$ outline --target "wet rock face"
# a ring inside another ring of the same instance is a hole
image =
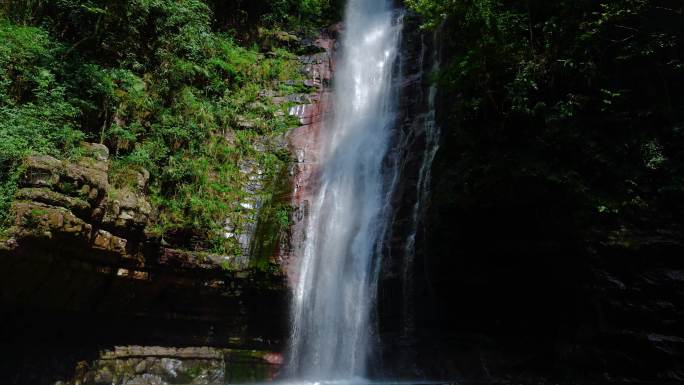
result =
[[[429,143],[426,123],[430,115],[429,94],[436,47],[430,34],[420,34],[417,20],[408,16],[404,21],[400,61],[401,78],[395,142],[388,160],[400,163],[397,185],[391,202],[393,207],[392,226],[386,241],[386,248],[382,261],[378,303],[379,323],[384,361],[377,374],[382,377],[423,377],[418,358],[419,352],[416,345],[419,331],[416,322],[422,296],[416,283],[421,275],[424,261],[420,259],[423,238],[424,220],[418,213],[424,211],[417,206],[430,202],[418,202],[421,198],[419,189],[421,168],[426,159]]]
[[[310,54],[299,58],[304,64],[302,72],[306,79],[305,84],[313,89],[311,93],[289,96],[287,101],[294,102],[299,104],[290,108],[290,114],[299,118],[301,126],[289,132],[287,136],[290,152],[294,155],[295,161],[291,166],[289,172],[293,181],[292,192],[292,204],[294,208],[292,215],[293,222],[289,244],[281,250],[280,259],[288,275],[290,284],[294,284],[297,280],[296,262],[293,256],[302,254],[297,249],[303,242],[311,201],[318,184],[317,179],[319,167],[318,163],[320,155],[320,132],[324,123],[332,111],[332,93],[331,86],[335,65],[335,59],[336,39],[340,26],[336,24],[322,33],[312,44],[319,49]]]
[[[679,225],[664,220],[641,232],[611,231],[577,216],[577,208],[565,206],[562,192],[532,181],[504,183],[487,194],[467,194],[472,187],[462,185],[468,170],[458,170],[460,147],[477,144],[462,143],[458,133],[460,122],[447,115],[453,99],[458,97],[457,90],[452,93],[438,92],[437,117],[444,133],[432,171],[432,190],[422,233],[416,234],[416,252],[413,273],[407,277],[402,271],[407,224],[415,198],[410,191],[415,185],[415,163],[408,157],[396,204],[395,228],[384,270],[380,296],[380,320],[385,374],[408,377],[461,379],[465,381],[539,383],[568,381],[592,383],[619,381],[677,383],[684,380],[684,292],[681,272],[684,268],[684,234]],[[411,87],[410,75],[402,97],[409,103],[419,103],[420,92]],[[421,38],[408,22],[405,45]],[[407,140],[408,147],[420,150],[420,140]],[[403,310],[408,302],[412,318]],[[414,46],[409,55],[419,52]]]

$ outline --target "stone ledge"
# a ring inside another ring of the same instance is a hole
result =
[[[116,346],[113,351],[107,351],[102,354],[101,359],[106,360],[110,360],[130,358],[153,357],[168,357],[188,359],[223,359],[224,352],[222,350],[208,347],[196,347],[180,348],[170,347],[148,346],[124,346],[126,347]]]

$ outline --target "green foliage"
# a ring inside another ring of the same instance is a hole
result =
[[[258,41],[262,37],[256,30],[261,29],[302,33],[315,31],[326,25],[339,20],[344,0],[259,0],[239,1],[207,0],[215,15],[214,25],[220,30],[229,31],[236,37],[244,41]]]
[[[56,79],[55,60],[61,47],[55,43],[41,29],[13,25],[0,19],[0,224],[5,221],[16,186],[21,161],[27,154],[36,153],[69,155],[77,146],[84,134],[74,127],[79,112],[66,98],[64,86]]]
[[[250,14],[251,21],[272,31],[281,31],[299,23],[311,25],[321,21],[326,9],[332,6],[328,0],[270,0],[246,4],[196,0],[130,0],[113,2],[105,0],[61,0],[52,2],[10,1],[0,6],[5,15],[0,17],[0,213],[6,213],[15,190],[21,159],[32,153],[50,154],[59,157],[69,157],[83,140],[101,142],[109,147],[113,156],[111,179],[125,184],[127,170],[143,167],[151,172],[150,194],[159,214],[155,230],[161,234],[177,231],[201,232],[215,251],[236,251],[234,242],[220,236],[227,216],[238,222],[240,208],[232,206],[245,195],[239,187],[246,182],[237,165],[246,160],[256,160],[267,176],[273,177],[287,160],[273,148],[255,151],[255,143],[280,134],[295,123],[286,113],[287,106],[275,106],[263,94],[264,89],[283,93],[294,91],[282,86],[286,80],[296,89],[300,75],[298,58],[277,41],[262,52],[259,44],[240,44],[244,34],[234,32],[233,27],[250,30],[242,21],[226,18],[228,8],[236,14]]]
[[[270,11],[264,16],[265,20],[273,23],[291,21],[289,22],[310,19],[317,19],[324,16],[324,12],[331,8],[330,0],[273,0],[269,2]]]
[[[446,1],[426,0],[407,0],[406,4],[408,8],[416,12],[423,17],[424,23],[423,27],[427,29],[433,29],[440,25],[452,15],[459,15],[459,19],[466,24],[473,26],[477,25],[490,33],[498,29],[500,31],[510,25],[506,19],[508,15],[502,11],[501,4],[498,0],[478,0],[468,1],[450,0]]]
[[[444,45],[442,67],[438,79],[444,100],[453,101],[444,112],[452,124],[448,136],[450,154],[443,161],[449,164],[448,195],[444,200],[494,207],[499,204],[510,212],[535,210],[548,232],[556,225],[565,229],[564,236],[568,240],[575,231],[585,231],[596,226],[646,226],[653,221],[670,225],[675,215],[684,215],[681,148],[684,144],[681,128],[684,124],[684,72],[681,65],[684,17],[681,3],[664,0],[568,1],[541,1],[507,2],[499,0],[448,1],[408,0],[407,4],[423,18],[425,28],[436,30]]]
[[[420,14],[424,19],[425,24],[424,25],[425,28],[434,28],[447,18],[449,14],[454,12],[455,2],[452,1],[448,2],[440,2],[433,0],[406,0],[407,7]]]

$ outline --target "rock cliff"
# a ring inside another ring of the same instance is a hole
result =
[[[217,255],[184,247],[193,243],[184,236],[163,238],[154,232],[155,211],[148,198],[149,173],[141,167],[125,170],[123,183],[120,169],[113,180],[107,146],[84,142],[80,157],[66,161],[38,154],[25,160],[19,188],[11,210],[12,224],[0,240],[0,313],[2,317],[0,375],[2,383],[15,384],[100,384],[215,383],[264,380],[274,376],[282,363],[281,353],[287,329],[289,291],[286,273],[290,271],[292,243],[283,238],[281,224],[273,223],[276,205],[295,205],[293,233],[300,233],[305,214],[307,184],[315,173],[316,133],[328,107],[328,91],[333,69],[334,28],[309,43],[310,51],[300,57],[304,86],[302,93],[284,96],[266,91],[263,96],[278,104],[291,105],[290,113],[301,120],[301,126],[262,146],[288,146],[296,160],[273,180],[265,180],[256,164],[244,163],[239,167],[246,183],[243,187],[251,201],[240,202],[245,216],[238,225],[226,224],[226,236],[237,237],[243,256]]]
[[[63,161],[47,156],[34,156],[27,159],[16,200],[12,207],[13,225],[7,233],[0,250],[0,297],[5,328],[0,336],[3,341],[3,366],[27,366],[22,375],[33,371],[32,383],[46,383],[51,375],[64,374],[60,379],[68,379],[75,363],[90,356],[86,351],[97,351],[113,344],[140,343],[232,346],[275,350],[282,337],[283,320],[286,316],[287,289],[281,274],[263,272],[252,268],[224,270],[222,256],[168,249],[155,236],[145,233],[153,213],[145,194],[148,173],[143,169],[135,171],[134,185],[118,189],[108,182],[108,148],[94,144],[85,144],[83,157],[73,161]],[[60,371],[50,372],[55,365],[61,367]],[[28,383],[24,376],[18,383]]]
[[[385,364],[381,375],[427,378],[448,378],[481,382],[643,382],[676,383],[683,380],[684,330],[682,264],[684,248],[681,220],[672,217],[666,208],[653,204],[654,214],[647,213],[633,221],[624,219],[618,224],[599,218],[595,207],[577,206],[575,194],[549,178],[522,177],[520,140],[527,140],[522,126],[511,126],[511,142],[482,139],[487,129],[499,126],[495,117],[486,115],[484,123],[462,116],[454,107],[463,96],[460,90],[441,86],[437,94],[436,115],[442,134],[434,163],[425,214],[418,227],[412,227],[411,218],[417,199],[415,191],[425,139],[419,123],[425,112],[425,96],[431,81],[419,75],[431,71],[430,57],[437,47],[430,46],[431,33],[421,34],[408,16],[405,31],[405,82],[402,99],[406,116],[401,119],[408,152],[396,201],[395,228],[387,255],[381,287],[380,318]],[[442,48],[444,69],[463,59]],[[451,30],[438,34],[438,46],[454,46],[442,38],[459,32]],[[407,244],[412,236],[414,255],[407,261]],[[499,173],[487,172],[498,167]]]
[[[302,255],[300,248],[302,246],[308,221],[311,200],[317,187],[317,178],[319,170],[320,147],[319,136],[324,123],[332,111],[332,78],[335,67],[335,60],[336,38],[341,26],[335,25],[330,27],[319,36],[314,43],[318,52],[301,58],[305,64],[304,73],[309,80],[308,85],[314,89],[313,94],[297,95],[297,99],[306,103],[291,108],[289,113],[299,118],[301,125],[287,134],[290,151],[296,158],[289,171],[293,181],[292,189],[293,223],[288,247],[281,251],[281,259],[284,263],[291,285],[297,281],[297,263],[295,256]]]

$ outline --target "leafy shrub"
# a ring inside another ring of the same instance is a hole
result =
[[[279,90],[283,81],[300,78],[297,57],[283,48],[272,46],[267,53],[261,51],[258,44],[245,44],[240,33],[229,34],[230,28],[218,22],[226,16],[213,13],[224,7],[259,16],[257,21],[275,30],[292,27],[298,23],[315,24],[332,4],[325,0],[286,0],[229,3],[197,0],[130,0],[113,2],[104,0],[61,0],[52,2],[9,1],[0,6],[6,16],[0,16],[0,129],[0,212],[5,213],[12,198],[20,160],[30,153],[44,153],[66,158],[75,153],[81,140],[105,143],[112,152],[112,180],[125,180],[125,169],[143,166],[151,172],[150,191],[153,202],[159,210],[159,220],[154,227],[161,233],[191,228],[205,232],[217,250],[236,249],[219,235],[226,217],[240,209],[227,206],[241,198],[240,184],[244,182],[237,165],[245,159],[256,159],[267,175],[273,176],[287,160],[268,147],[263,154],[254,150],[254,144],[260,137],[277,135],[296,123],[284,113],[285,106],[274,106],[260,93],[266,89]]]
[[[61,47],[52,41],[45,32],[37,28],[17,26],[0,19],[0,222],[4,222],[15,190],[21,160],[27,155],[33,153],[67,156],[73,152],[84,136],[82,132],[76,129],[76,121],[79,111],[67,98],[64,87],[57,79],[55,64]]]
[[[472,207],[497,207],[512,211],[517,207],[523,212],[530,207],[541,207],[538,222],[550,232],[556,226],[556,237],[570,239],[574,232],[585,232],[603,226],[597,233],[605,233],[607,228],[639,228],[647,232],[654,223],[664,227],[682,224],[676,217],[684,214],[681,152],[684,103],[684,73],[681,59],[684,52],[682,26],[684,22],[681,4],[669,0],[569,1],[544,1],[510,2],[499,0],[448,1],[426,0],[408,0],[407,4],[422,18],[426,29],[436,30],[442,44],[442,67],[437,77],[444,100],[450,100],[441,112],[449,123],[445,139],[451,147],[440,155],[446,175],[442,178],[444,201],[466,202]]]

